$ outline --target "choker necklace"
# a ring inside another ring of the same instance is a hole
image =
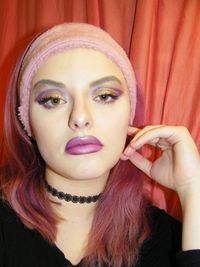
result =
[[[99,198],[101,195],[101,193],[97,195],[91,196],[79,196],[73,195],[59,191],[48,184],[46,180],[45,181],[45,186],[47,190],[51,195],[60,199],[63,199],[68,202],[79,203],[83,204],[84,203],[89,203],[96,202]]]

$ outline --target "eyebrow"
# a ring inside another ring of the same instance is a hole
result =
[[[120,85],[122,84],[120,80],[120,78],[119,80],[116,76],[110,75],[112,76],[107,76],[99,79],[90,83],[90,86],[93,87],[100,85],[100,84],[112,81],[114,81],[120,84]],[[33,89],[34,89],[40,85],[47,84],[62,88],[65,88],[65,84],[63,83],[48,79],[42,79],[38,81],[34,84]]]
[[[65,88],[65,84],[63,83],[52,80],[46,79],[42,79],[38,81],[34,84],[33,89],[39,86],[40,85],[47,84],[62,88]]]
[[[90,86],[93,87],[94,87],[100,84],[112,81],[114,81],[120,84],[121,86],[122,82],[115,76],[107,76],[105,77],[104,77],[90,83]]]

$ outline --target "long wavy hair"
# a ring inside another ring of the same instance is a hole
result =
[[[44,239],[51,243],[55,242],[57,230],[57,224],[59,220],[52,207],[45,189],[44,181],[45,163],[39,152],[35,141],[28,137],[19,120],[17,108],[19,105],[18,101],[17,82],[21,64],[21,59],[19,59],[11,77],[7,93],[4,116],[4,140],[1,149],[0,188],[1,196],[10,206],[16,213],[21,220],[28,228],[37,230],[42,235]],[[102,196],[97,205],[92,226],[90,231],[86,253],[83,264],[90,267],[98,265],[100,267],[104,264],[107,266],[118,267],[125,266],[130,267],[136,263],[141,245],[147,237],[149,233],[149,229],[146,214],[146,208],[147,202],[143,195],[143,180],[137,169],[127,161],[119,161],[111,171]]]

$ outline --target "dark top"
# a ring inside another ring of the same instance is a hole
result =
[[[31,230],[24,226],[12,210],[7,205],[0,202],[0,267],[68,267],[73,266],[64,256],[64,255],[56,246],[52,246],[46,241],[42,237],[38,232]],[[183,252],[180,251],[181,241],[181,224],[178,222],[163,211],[155,207],[150,207],[148,212],[149,220],[152,232],[150,238],[144,242],[140,252],[139,261],[136,267],[169,267],[173,266],[190,267],[195,267],[200,266],[200,250],[194,250]],[[82,267],[81,263],[79,263],[76,267]]]

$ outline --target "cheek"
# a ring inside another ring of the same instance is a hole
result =
[[[38,119],[38,121],[34,121],[34,123],[32,123],[32,127],[33,137],[34,138],[36,142],[41,155],[45,159],[47,152],[50,153],[50,151],[55,151],[56,145],[55,141],[57,139],[55,135],[56,133],[52,127],[49,128],[49,125],[44,123],[44,120],[42,124]]]
[[[67,122],[66,111],[60,110],[56,111],[56,112],[52,110],[47,110],[35,104],[31,105],[30,106],[30,122],[33,134],[33,136],[37,139],[41,139],[48,136],[53,138],[55,135],[55,137],[61,134],[62,128],[63,130],[67,126]]]
[[[119,120],[115,123],[112,123],[111,125],[112,129],[110,129],[109,142],[113,144],[113,148],[115,147],[116,149],[120,151],[123,150],[126,140],[127,136],[128,122],[128,120],[126,121],[118,119]]]
[[[58,153],[62,153],[63,147],[61,146],[62,138],[64,141],[64,132],[63,128],[64,123],[59,120],[47,112],[37,108],[37,109],[33,107],[34,108],[30,108],[30,122],[32,130],[32,135],[36,142],[41,155],[44,159],[49,155],[50,158],[57,150]]]
[[[121,108],[119,111],[108,113],[103,116],[101,116],[101,120],[99,124],[103,130],[103,134],[107,144],[112,144],[114,150],[116,148],[119,150],[123,150],[126,140],[127,136],[127,132],[129,124],[130,114],[129,107],[124,107],[126,108]],[[101,130],[98,131],[101,132]]]

